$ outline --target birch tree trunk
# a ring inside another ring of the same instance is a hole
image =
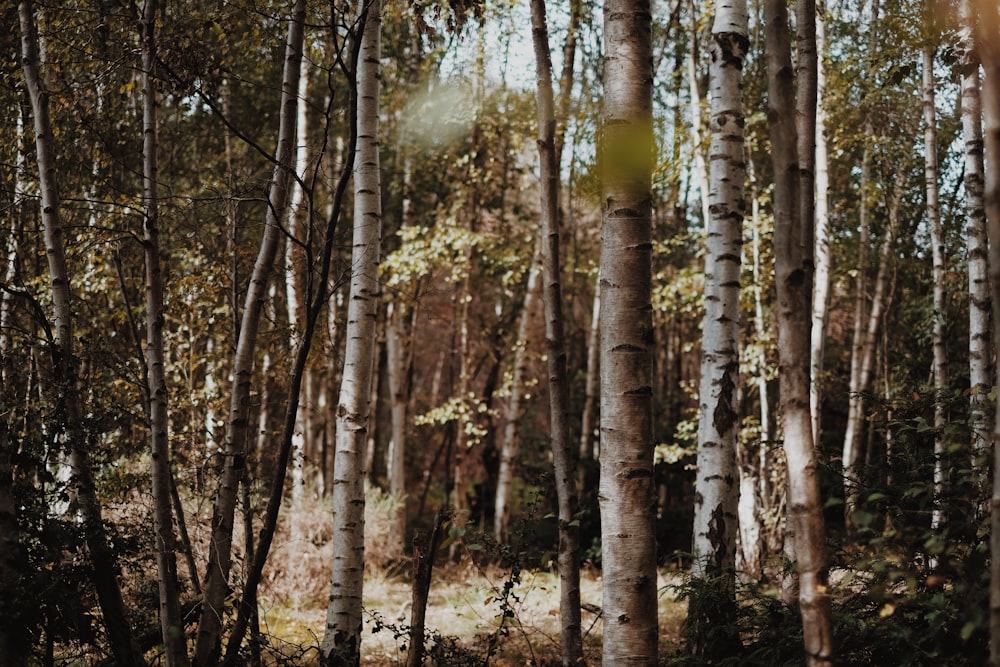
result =
[[[1000,169],[995,168],[1000,162],[1000,42],[996,39],[1000,32],[1000,18],[995,7],[987,3],[979,5],[977,40],[983,65],[984,75],[982,93],[984,149],[984,162],[995,167],[985,170],[984,199],[987,222],[989,255],[988,260],[992,302],[994,309],[1000,302]],[[990,576],[990,667],[1000,667],[1000,474],[994,474],[991,499]],[[1000,394],[996,399],[996,411],[992,439],[994,472],[1000,469],[1000,400]],[[993,326],[993,350],[1000,350],[1000,327]],[[993,320],[997,323],[997,313],[993,311]]]
[[[879,319],[875,317],[875,310],[881,308],[882,299],[876,298],[887,277],[883,279],[881,256],[879,267],[879,276],[876,280],[876,296],[872,296],[872,312],[866,327],[867,295],[867,253],[870,240],[869,211],[869,191],[871,180],[872,147],[870,142],[866,142],[862,157],[859,190],[859,230],[857,267],[855,283],[855,308],[851,352],[851,360],[848,401],[848,415],[842,451],[842,467],[844,482],[845,506],[845,524],[850,527],[857,500],[857,466],[864,422],[864,400],[861,394],[867,387],[869,380],[864,373],[865,361],[870,369],[871,361],[868,354],[874,354],[874,332],[866,339],[866,332],[872,332],[872,324],[877,326]],[[873,53],[877,45],[879,10],[879,0],[873,0],[869,25],[869,52]],[[874,131],[871,118],[865,117],[865,136],[873,136]],[[889,242],[890,234],[886,233],[885,242]]]
[[[584,666],[581,611],[577,467],[577,461],[569,430],[569,385],[562,302],[559,215],[559,166],[551,60],[544,0],[531,0],[533,42],[536,62],[539,160],[540,170],[540,236],[544,284],[543,288],[551,432],[551,442],[558,507],[559,540],[558,557],[560,592],[561,657],[563,667]]]
[[[587,340],[587,356],[584,403],[581,419],[581,431],[579,456],[580,460],[599,459],[599,445],[600,441],[595,424],[598,416],[595,409],[598,403],[600,383],[599,365],[600,335],[600,315],[601,311],[600,276],[595,282],[595,287],[590,325]]]
[[[51,342],[52,384],[56,392],[55,403],[62,422],[52,425],[52,439],[68,443],[72,476],[79,502],[79,511],[92,564],[94,581],[112,654],[119,664],[142,666],[145,661],[132,633],[117,577],[118,565],[105,529],[85,436],[80,426],[82,405],[73,346],[74,333],[71,291],[66,256],[63,223],[61,219],[56,160],[55,138],[50,118],[48,93],[44,88],[40,71],[39,40],[32,1],[22,0],[17,4],[21,39],[22,69],[33,115],[41,204],[41,218],[52,300],[54,332]]]
[[[297,0],[291,11],[285,49],[277,147],[272,178],[268,192],[268,203],[263,235],[245,299],[234,361],[232,391],[224,452],[223,469],[214,507],[203,599],[193,662],[200,667],[214,664],[220,656],[222,623],[231,567],[234,516],[239,487],[245,471],[247,453],[250,395],[259,325],[268,291],[268,284],[282,236],[281,226],[287,201],[288,186],[292,164],[300,66],[303,46],[306,0]]]
[[[812,414],[814,444],[818,447],[820,442],[825,348],[831,277],[831,244],[828,194],[829,186],[829,170],[826,134],[826,115],[823,101],[826,96],[826,79],[823,58],[826,48],[825,0],[818,0],[816,11],[816,90],[815,121],[815,199],[814,282],[812,303],[810,389],[810,402]]]
[[[709,204],[705,250],[705,283],[699,411],[698,444],[692,567],[693,576],[706,581],[715,591],[707,595],[708,602],[692,601],[688,622],[694,621],[699,642],[698,653],[707,659],[729,655],[739,644],[738,633],[719,638],[720,627],[735,629],[736,597],[735,574],[737,537],[739,530],[737,510],[740,489],[736,455],[739,426],[737,404],[739,360],[740,278],[746,171],[743,136],[742,66],[749,47],[747,8],[744,0],[731,0],[717,4],[711,43],[711,130]],[[707,629],[716,626],[709,641]]]
[[[171,455],[169,439],[169,412],[163,332],[165,321],[163,273],[160,265],[158,167],[158,109],[156,63],[157,59],[156,28],[158,9],[156,0],[145,0],[141,22],[141,42],[143,77],[143,159],[144,217],[143,231],[146,278],[146,360],[148,413],[150,426],[151,476],[154,511],[154,544],[158,574],[160,627],[167,665],[171,667],[182,667],[188,664],[187,646],[180,604],[176,557],[176,543],[173,526],[171,503]]]
[[[603,219],[601,245],[601,444],[599,495],[603,563],[604,665],[656,665],[658,635],[653,463],[651,338],[651,179],[653,148],[651,7],[648,0],[610,0],[604,4],[605,54],[603,125]]]
[[[935,395],[934,412],[934,424],[935,428],[934,451],[935,460],[933,473],[934,499],[931,521],[931,529],[939,529],[944,520],[940,501],[946,482],[946,464],[944,460],[943,430],[946,425],[947,417],[943,393],[947,387],[947,356],[945,336],[946,299],[945,272],[945,242],[940,216],[938,189],[938,170],[935,99],[934,62],[934,50],[928,45],[922,49],[924,142],[926,213],[930,229],[932,251],[933,311],[932,347],[933,351],[932,382]]]
[[[297,349],[303,344],[302,337],[305,326],[307,303],[304,272],[309,253],[307,246],[311,238],[309,231],[311,224],[310,211],[303,186],[309,164],[307,99],[308,95],[308,61],[305,57],[301,58],[297,89],[298,103],[296,112],[295,133],[294,173],[296,178],[292,179],[287,210],[287,235],[285,241],[284,264],[286,301],[289,326],[289,349]],[[302,540],[301,517],[304,488],[304,461],[306,454],[307,439],[311,430],[309,415],[312,407],[310,403],[312,384],[308,368],[303,383],[305,400],[301,402],[296,413],[296,422],[293,435],[291,461],[291,539],[294,544]]]
[[[699,29],[696,4],[692,0],[688,0],[688,11],[691,21],[688,43],[688,48],[685,60],[689,91],[689,99],[691,123],[690,131],[692,144],[692,153],[694,165],[693,178],[699,189],[701,197],[701,210],[704,225],[708,226],[711,215],[710,209],[711,193],[710,176],[703,149],[704,143],[702,101],[702,93],[698,80],[698,60],[700,53],[698,38]]]
[[[359,666],[362,623],[361,611],[364,568],[364,455],[370,419],[369,406],[374,361],[375,327],[378,308],[378,267],[380,256],[381,214],[381,193],[379,151],[379,68],[381,33],[381,1],[373,0],[362,13],[360,28],[362,35],[357,71],[357,142],[354,178],[355,203],[351,279],[347,319],[345,361],[338,408],[333,493],[333,526],[334,552],[330,593],[325,632],[321,646],[321,664],[339,667]]]
[[[984,194],[984,171],[982,109],[980,93],[980,65],[972,33],[975,10],[972,0],[963,0],[960,7],[962,15],[960,60],[961,92],[960,102],[964,144],[964,177],[969,298],[970,415],[973,453],[973,466],[977,473],[981,490],[979,502],[985,516],[988,473],[987,457],[992,427],[992,416],[989,411],[988,396],[993,384],[991,359],[992,349],[990,338],[991,307],[989,285]]]
[[[784,448],[788,469],[788,515],[798,573],[799,599],[807,666],[830,666],[833,659],[831,611],[827,588],[826,532],[823,517],[809,403],[810,319],[813,238],[811,223],[806,231],[801,208],[800,189],[804,184],[800,178],[795,99],[790,53],[790,39],[787,8],[785,0],[766,0],[764,8],[768,90],[768,115],[775,183],[774,196],[775,233],[775,276],[777,289],[780,386],[780,412],[784,427]]]
[[[494,511],[494,537],[501,544],[508,539],[514,476],[518,450],[519,429],[524,397],[523,387],[526,380],[530,337],[537,309],[536,304],[542,281],[542,259],[540,238],[532,261],[521,312],[515,346],[513,368],[505,422],[500,448]]]

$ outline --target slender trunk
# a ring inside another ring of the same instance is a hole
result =
[[[704,149],[704,133],[702,127],[702,93],[698,78],[698,61],[700,54],[700,46],[697,39],[699,30],[695,2],[688,0],[688,7],[691,20],[688,49],[686,57],[686,72],[688,81],[691,124],[690,130],[694,165],[693,178],[697,184],[701,195],[701,211],[704,225],[708,226],[711,216],[710,208],[711,194],[709,170],[705,160]]]
[[[120,665],[141,665],[145,663],[131,630],[117,577],[118,564],[109,542],[90,464],[87,438],[80,425],[82,409],[74,359],[72,301],[66,257],[63,224],[60,218],[60,203],[57,179],[55,140],[49,113],[48,92],[44,89],[39,64],[39,39],[31,0],[20,0],[18,9],[21,37],[23,74],[33,112],[37,161],[39,172],[42,223],[51,290],[55,329],[52,344],[53,383],[58,394],[56,401],[64,423],[53,425],[53,439],[68,439],[73,480],[80,504],[80,512],[93,567],[94,580],[112,653]]]
[[[849,528],[852,524],[852,516],[857,507],[859,492],[859,467],[861,436],[865,426],[864,403],[861,393],[868,390],[872,379],[879,330],[891,291],[889,287],[891,270],[893,265],[892,254],[895,243],[895,232],[898,220],[898,204],[902,175],[900,175],[890,196],[888,216],[889,224],[885,231],[878,255],[879,264],[871,300],[871,307],[866,324],[859,325],[860,339],[852,355],[852,364],[857,363],[857,384],[852,387],[850,410],[842,462],[845,478],[845,518]]]
[[[653,473],[651,322],[651,179],[653,146],[651,9],[648,0],[610,0],[604,4],[605,50],[603,129],[603,216],[601,254],[601,444],[599,496],[603,555],[604,665],[656,665],[658,632],[655,533],[655,495]]]
[[[831,245],[828,195],[829,183],[829,168],[826,135],[826,114],[823,102],[826,96],[826,79],[823,58],[826,48],[825,0],[818,0],[816,11],[816,97],[818,102],[815,106],[815,196],[814,283],[812,303],[810,387],[810,401],[814,444],[818,447],[820,443],[823,389],[823,376],[831,278]]]
[[[223,664],[227,667],[238,662],[242,641],[249,628],[254,636],[259,633],[257,594],[277,526],[289,464],[294,451],[295,430],[298,425],[299,402],[304,390],[303,384],[309,381],[308,363],[312,344],[324,310],[332,311],[328,281],[333,258],[336,226],[340,219],[342,207],[354,162],[353,151],[341,167],[340,176],[334,186],[318,270],[305,284],[305,293],[309,298],[300,344],[297,348],[292,366],[282,428],[268,500],[259,534],[259,541],[255,549],[249,539],[253,523],[247,518],[248,538],[247,559],[252,561],[247,576],[235,623],[228,640]],[[352,111],[349,116],[351,147],[356,145],[357,138],[355,130],[357,120],[356,89],[352,86],[349,94]],[[360,39],[355,39],[351,52],[350,63],[357,63]],[[249,506],[244,483],[244,506]],[[328,318],[327,327],[333,326]]]
[[[704,600],[694,600],[688,622],[695,624],[699,654],[710,660],[730,654],[739,643],[738,633],[720,637],[719,626],[735,628],[736,600],[735,572],[738,525],[737,508],[740,490],[736,456],[739,419],[736,405],[739,379],[740,276],[746,171],[743,136],[742,66],[749,47],[747,8],[743,0],[735,0],[717,5],[711,44],[711,149],[709,204],[710,216],[706,222],[705,282],[698,440],[698,453],[693,545],[693,575],[708,582],[714,589]]]
[[[864,399],[861,393],[868,387],[868,379],[864,377],[863,369],[868,340],[865,333],[871,329],[870,324],[879,322],[876,317],[868,317],[869,327],[865,325],[865,315],[867,308],[867,254],[870,241],[869,204],[871,182],[872,142],[866,142],[862,157],[858,192],[859,200],[859,222],[858,255],[855,284],[855,308],[851,352],[851,364],[848,399],[848,415],[842,452],[842,468],[844,483],[845,507],[845,524],[851,527],[851,517],[856,507],[858,472],[856,468],[864,425]],[[879,16],[879,0],[873,0],[869,29],[869,53],[877,53],[877,28]],[[866,116],[864,135],[870,137],[874,135],[872,120]],[[880,308],[880,301],[872,297],[872,309]],[[883,264],[880,259],[879,270],[881,275]],[[882,281],[877,279],[876,291]],[[891,237],[887,232],[885,239]],[[870,344],[874,347],[874,339]]]
[[[309,82],[308,76],[309,64],[307,58],[301,58],[297,89],[298,100],[295,125],[295,178],[291,182],[287,213],[287,235],[285,239],[284,265],[286,302],[289,327],[289,349],[296,349],[302,346],[302,337],[306,319],[305,268],[308,264],[311,220],[311,209],[303,187],[309,162],[307,105]],[[311,407],[308,398],[311,380],[307,371],[304,380],[306,400],[300,402],[293,435],[291,461],[291,496],[290,539],[294,544],[302,541],[301,520],[304,485],[304,463],[308,436],[311,428],[309,417]]]
[[[529,350],[531,346],[530,336],[536,317],[536,305],[542,281],[542,240],[540,237],[533,257],[521,310],[515,347],[511,386],[506,413],[506,418],[500,449],[494,512],[494,537],[499,543],[508,540],[514,476],[518,452],[519,429],[524,398],[523,386],[527,379]]]
[[[812,436],[812,421],[809,406],[810,324],[813,236],[811,223],[804,224],[800,188],[811,187],[811,180],[800,179],[801,168],[792,72],[787,4],[782,0],[766,0],[765,5],[769,129],[775,182],[774,199],[775,223],[775,278],[777,287],[780,388],[780,411],[784,427],[784,447],[788,468],[789,527],[792,537],[798,576],[799,600],[807,665],[814,667],[832,665],[833,652],[831,610],[827,587],[826,531],[823,518],[816,457]]]
[[[224,605],[228,593],[235,511],[239,487],[245,471],[247,454],[250,396],[258,329],[268,290],[268,283],[281,240],[280,226],[287,200],[289,176],[292,164],[298,84],[304,37],[305,0],[297,0],[291,11],[285,53],[276,159],[268,195],[268,204],[263,235],[245,299],[233,368],[233,383],[225,445],[223,470],[214,507],[203,602],[195,647],[194,663],[199,666],[213,664],[218,660],[221,649],[222,620],[225,614]]]
[[[984,74],[982,98],[984,129],[984,158],[987,165],[1000,165],[1000,44],[997,39],[1000,29],[1000,17],[990,4],[980,5],[978,41]],[[1000,474],[994,474],[991,501],[991,526],[990,549],[991,553],[990,606],[990,667],[1000,667]],[[1000,169],[993,168],[985,171],[984,198],[987,222],[989,255],[988,260],[992,302],[994,309],[1000,302]],[[997,396],[992,439],[995,471],[1000,469],[1000,407],[1000,396]],[[1000,327],[993,326],[993,350],[1000,350]],[[997,322],[997,315],[995,311],[992,318]]]
[[[597,415],[595,409],[599,395],[600,378],[598,365],[599,361],[600,337],[600,314],[601,310],[600,277],[595,282],[591,322],[588,334],[587,345],[587,358],[584,403],[581,421],[581,430],[579,456],[581,460],[592,459],[599,459],[599,438],[595,428],[595,424]]]
[[[986,224],[984,197],[984,171],[982,109],[980,93],[980,65],[972,33],[975,8],[972,0],[963,0],[961,4],[962,19],[960,60],[961,86],[960,102],[964,144],[964,174],[969,304],[970,419],[973,453],[973,467],[976,471],[980,492],[979,502],[982,516],[989,510],[986,506],[988,475],[987,457],[993,420],[988,405],[988,396],[993,384],[992,373],[992,348],[990,339],[991,309],[987,255]]]
[[[932,250],[933,316],[932,345],[933,349],[932,382],[935,395],[934,420],[935,431],[934,450],[935,459],[933,477],[935,499],[931,520],[932,529],[939,529],[944,521],[941,505],[941,498],[946,482],[943,433],[947,420],[944,392],[948,383],[945,321],[946,313],[945,256],[944,237],[940,216],[938,189],[938,169],[935,100],[935,84],[933,71],[934,52],[931,46],[925,46],[922,52],[925,177],[926,212],[930,229]]]
[[[357,141],[354,183],[355,201],[351,283],[348,310],[344,370],[337,413],[337,427],[333,495],[333,531],[335,548],[325,634],[321,646],[321,663],[338,667],[350,667],[360,665],[361,613],[364,566],[364,477],[363,460],[370,421],[369,406],[374,360],[375,328],[378,309],[378,267],[380,254],[381,212],[378,114],[380,45],[381,41],[381,5],[379,0],[373,0],[361,14],[361,49],[357,69]]]
[[[145,357],[148,386],[152,492],[154,508],[154,544],[158,572],[160,625],[168,667],[179,667],[188,665],[187,645],[180,605],[176,558],[176,541],[173,528],[171,502],[171,456],[168,430],[169,412],[163,329],[165,321],[163,273],[160,262],[158,170],[158,109],[156,69],[157,50],[155,29],[158,9],[156,0],[147,0],[143,9],[141,28],[144,106],[143,119],[144,248],[146,275],[146,344]]]
[[[559,164],[556,142],[555,104],[552,83],[552,69],[544,0],[531,0],[533,42],[536,61],[541,218],[539,231],[544,282],[543,287],[551,431],[551,442],[558,507],[559,539],[558,567],[560,580],[561,657],[563,667],[584,665],[581,612],[577,467],[577,462],[569,431],[569,387],[562,301],[559,214]]]

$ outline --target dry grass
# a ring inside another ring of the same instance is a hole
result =
[[[559,665],[559,588],[557,575],[547,570],[523,571],[506,601],[512,616],[504,617],[503,591],[510,572],[490,567],[479,567],[467,558],[462,564],[442,566],[434,569],[426,622],[428,636],[456,640],[459,645],[483,656],[491,637],[496,638],[495,651],[489,665]],[[289,524],[289,511],[279,527],[260,589],[261,631],[270,646],[270,661],[306,666],[317,664],[317,647],[323,636],[332,554],[331,512],[328,501],[305,500],[294,514],[296,526]],[[412,588],[406,561],[399,561],[401,544],[388,527],[399,503],[379,492],[369,490],[366,511],[366,559],[370,562],[364,586],[363,666],[388,667],[404,664],[408,639],[404,634],[410,623]],[[602,620],[595,611],[602,605],[600,572],[585,568],[580,579],[587,664],[600,665]],[[675,601],[667,579],[660,578],[660,635],[664,650],[676,645],[686,606]],[[207,517],[198,512],[188,518],[198,552],[207,542]],[[239,578],[242,564],[242,533],[238,521],[234,573]]]
[[[502,623],[506,630],[497,641],[492,666],[558,664],[559,646],[559,605],[558,576],[548,571],[522,572],[520,581],[511,589],[510,606],[513,616],[504,619],[500,598],[506,579],[506,572],[480,569],[467,564],[436,569],[427,612],[428,636],[457,639],[460,645],[480,654],[484,654],[490,637],[498,635]],[[373,574],[365,581],[363,664],[369,667],[388,667],[404,664],[407,639],[393,630],[405,631],[409,624],[411,592],[408,577]],[[295,604],[291,598],[281,603],[273,601],[264,608],[265,632],[290,644],[299,646],[318,643],[325,618],[325,605],[316,599],[310,604]],[[665,581],[661,581],[660,610],[661,640],[665,648],[675,646],[685,612],[684,605],[675,601]],[[585,651],[589,665],[599,665],[602,623],[596,612],[584,611]],[[588,570],[581,577],[582,601],[591,609],[598,608],[601,600],[601,584],[599,573]]]

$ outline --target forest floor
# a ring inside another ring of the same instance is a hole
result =
[[[474,664],[533,666],[559,664],[559,577],[550,571],[522,571],[518,581],[512,581],[509,571],[482,569],[466,563],[435,570],[428,606],[426,624],[429,646],[436,644],[440,654],[427,663],[445,666]],[[409,577],[378,574],[366,578],[364,593],[364,627],[362,651],[364,667],[387,667],[405,664],[411,593]],[[295,604],[273,601],[262,619],[262,633],[281,640],[281,647],[274,647],[292,663],[305,665],[315,663],[314,649],[301,648],[318,645],[325,622],[325,605],[316,599],[309,604]],[[599,572],[585,569],[581,576],[585,653],[589,665],[599,665],[601,648],[601,583]],[[685,612],[685,604],[675,599],[672,575],[659,578],[660,636],[662,651],[676,646]],[[512,583],[505,598],[505,583]]]

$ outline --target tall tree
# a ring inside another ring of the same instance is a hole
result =
[[[248,443],[250,398],[258,329],[268,292],[268,284],[282,236],[281,223],[286,206],[293,153],[299,78],[303,47],[306,0],[297,0],[291,11],[285,48],[278,135],[272,178],[268,192],[264,231],[246,294],[232,372],[233,380],[222,472],[213,512],[212,529],[201,613],[195,647],[194,665],[214,665],[221,652],[221,635],[225,601],[228,593],[232,554],[233,525],[238,491],[245,472]]]
[[[351,281],[347,315],[345,360],[338,408],[333,493],[333,528],[334,550],[331,585],[325,632],[321,646],[321,663],[338,667],[359,666],[362,622],[361,612],[364,568],[364,465],[365,447],[370,426],[370,402],[379,289],[378,280],[382,215],[379,149],[379,91],[381,36],[381,0],[373,0],[362,9],[358,28],[361,33],[361,48],[357,68],[357,143],[354,170],[354,207]]]
[[[814,142],[815,146],[815,173],[814,190],[815,194],[814,277],[811,330],[810,398],[812,414],[814,443],[818,448],[820,443],[823,396],[823,373],[830,297],[832,240],[830,226],[829,203],[829,162],[826,132],[827,116],[824,101],[826,97],[826,68],[824,64],[824,55],[826,51],[826,0],[818,0],[816,7],[815,52],[816,81],[815,88],[816,93]]]
[[[941,495],[944,490],[946,470],[943,433],[947,420],[944,392],[948,384],[947,369],[946,324],[945,242],[940,212],[938,179],[937,123],[935,103],[934,48],[929,42],[922,49],[922,96],[923,100],[925,208],[930,230],[932,257],[933,306],[932,342],[933,358],[931,371],[933,390],[935,394],[934,413],[935,436],[934,441],[934,464],[933,479],[935,498],[931,521],[932,529],[939,529],[943,521],[943,511],[941,505]],[[932,10],[927,6],[927,33],[932,35],[934,27],[931,16]]]
[[[569,389],[562,291],[559,216],[559,167],[555,108],[545,0],[531,0],[533,43],[536,63],[540,192],[540,226],[546,341],[552,451],[558,507],[559,540],[558,565],[560,584],[561,656],[564,667],[584,664],[581,617],[577,461],[569,430]]]
[[[743,0],[733,0],[717,4],[710,46],[711,58],[710,175],[708,216],[705,245],[705,286],[699,414],[697,468],[693,547],[693,574],[718,589],[706,595],[704,603],[692,599],[689,622],[694,621],[704,657],[725,655],[740,641],[737,635],[718,642],[718,631],[707,641],[709,625],[735,627],[736,596],[735,577],[739,477],[736,457],[738,425],[740,273],[746,173],[743,134],[742,66],[749,47],[747,8]]]
[[[788,530],[791,534],[798,575],[799,599],[807,664],[811,666],[832,665],[833,656],[831,612],[827,586],[826,534],[822,511],[816,456],[813,444],[809,394],[810,335],[813,235],[812,222],[802,215],[801,187],[812,187],[811,180],[804,184],[800,176],[803,170],[796,118],[796,99],[790,51],[790,35],[787,6],[784,0],[766,0],[765,5],[765,48],[767,57],[768,107],[769,130],[775,185],[773,199],[774,216],[775,276],[777,290],[780,387],[780,413],[784,428],[784,448],[788,471]],[[807,8],[798,14],[799,22],[810,20]],[[808,34],[808,26],[799,25]]]
[[[41,216],[52,301],[54,332],[50,342],[51,377],[58,393],[54,398],[60,422],[51,424],[51,432],[56,441],[62,440],[68,444],[73,479],[79,500],[79,509],[93,568],[94,581],[114,657],[121,665],[144,665],[145,661],[132,633],[117,576],[118,564],[107,535],[97,494],[86,439],[81,427],[82,398],[78,383],[74,346],[74,325],[71,287],[66,255],[65,229],[60,213],[61,206],[56,158],[55,136],[49,110],[49,93],[45,88],[40,68],[39,39],[32,1],[21,0],[18,4],[21,45],[22,69],[33,116],[41,203]]]
[[[657,661],[657,599],[656,595],[655,502],[653,471],[651,320],[651,175],[654,151],[652,120],[652,64],[651,7],[648,0],[610,0],[604,4],[604,82],[602,158],[603,221],[601,239],[601,440],[599,499],[601,514],[604,625],[603,660],[607,664],[655,665]]]
[[[155,548],[158,576],[161,633],[168,667],[182,667],[188,664],[187,646],[180,604],[175,541],[171,505],[171,455],[169,437],[169,412],[164,343],[165,314],[163,274],[160,259],[159,224],[158,139],[159,123],[156,67],[158,3],[154,0],[146,0],[140,22],[143,81],[143,231],[146,277],[146,347],[145,352],[148,410],[150,429],[151,472],[154,513]]]
[[[984,150],[984,157],[986,165],[1000,165],[1000,41],[996,40],[1000,32],[1000,15],[997,8],[987,3],[980,4],[974,27],[984,74],[982,93]],[[1000,475],[994,473],[991,498],[990,543],[991,562],[990,569],[990,667],[1000,666]],[[1000,169],[994,168],[985,170],[984,201],[987,221],[989,254],[988,260],[994,323],[998,321],[997,307],[1000,302]],[[997,395],[992,441],[994,471],[1000,469],[1000,396]],[[993,326],[993,350],[1000,349],[1000,327]]]
[[[988,397],[994,380],[991,375],[990,304],[984,195],[984,168],[980,62],[972,32],[976,10],[972,0],[962,0],[960,7],[962,23],[960,27],[960,102],[964,144],[964,176],[969,302],[970,411],[974,465],[982,486],[980,504],[985,507],[986,495],[987,466],[985,460],[989,448],[992,417],[989,412]]]

